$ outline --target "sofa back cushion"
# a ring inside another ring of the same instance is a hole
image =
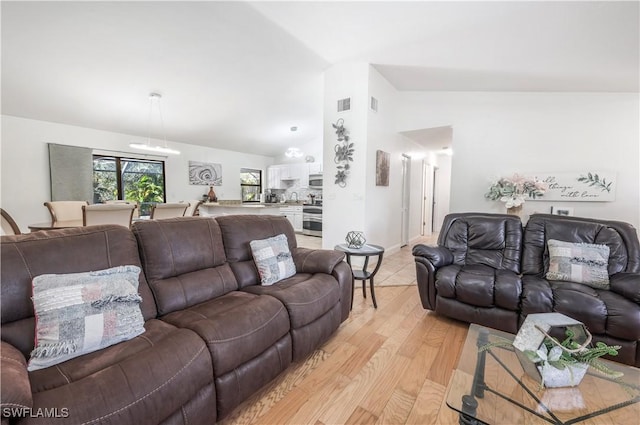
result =
[[[291,253],[297,247],[297,243],[294,230],[287,218],[282,216],[262,215],[231,215],[215,217],[221,228],[227,260],[230,264],[238,282],[240,288],[252,285],[260,284],[260,277],[253,259],[250,245],[250,241],[264,239],[281,234],[285,234]]]
[[[226,260],[220,229],[216,221],[208,217],[182,217],[170,219],[138,221],[131,227],[138,241],[141,261],[150,286],[156,298],[158,314],[163,315],[195,305],[238,289],[237,282]]]
[[[453,253],[455,265],[477,265],[482,264],[498,269],[519,273],[520,269],[522,234],[522,225],[520,220],[517,216],[498,214],[476,213],[460,213],[456,214],[450,214],[445,217],[438,241],[438,245],[446,247]]]
[[[636,273],[640,271],[640,249],[636,230],[629,223],[574,217],[567,217],[545,214],[533,214],[525,227],[522,266],[522,273],[536,275],[542,277],[549,269],[549,259],[548,240],[553,239],[566,242],[605,245],[609,246],[608,274],[612,275],[619,272],[631,272]]]
[[[14,236],[1,236],[1,307],[2,339],[15,346],[27,357],[34,347],[35,325],[34,312],[32,300],[32,281],[34,277],[46,274],[59,274],[76,273],[102,270],[118,266],[132,265],[141,267],[136,240],[130,230],[122,226],[109,225],[37,232]],[[154,299],[143,272],[139,276],[138,293],[142,296],[141,310],[145,321],[157,315]]]

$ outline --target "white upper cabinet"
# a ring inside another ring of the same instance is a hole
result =
[[[323,164],[320,162],[319,162],[308,163],[309,167],[309,174],[321,174],[323,171]]]
[[[281,164],[269,166],[267,169],[267,189],[286,189],[291,187],[308,188],[310,174],[318,174],[322,172],[322,163],[295,163],[293,164]]]

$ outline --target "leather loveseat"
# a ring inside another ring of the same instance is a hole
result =
[[[147,424],[212,424],[225,416],[244,400],[287,368],[292,362],[301,360],[326,341],[348,316],[351,298],[352,274],[342,255],[335,251],[298,248],[292,227],[285,217],[250,215],[213,218],[195,217],[136,222],[131,229],[112,225],[38,232],[24,235],[2,237],[1,301],[2,337],[1,347],[2,423]],[[34,346],[35,320],[31,298],[33,277],[45,274],[63,274],[101,270],[124,265],[141,266],[138,290],[145,331],[137,337],[43,369],[27,372],[26,363]],[[296,274],[271,286],[262,286],[248,246],[251,240],[263,239],[285,233],[296,268]]]
[[[593,335],[594,340],[622,346],[618,356],[611,359],[640,367],[640,250],[637,232],[630,224],[620,222],[541,214],[532,214],[524,229],[518,216],[480,213],[457,213],[446,216],[435,248],[420,244],[413,247],[419,293],[424,308],[455,319],[516,333],[529,313],[559,312],[583,322]],[[609,246],[609,255],[607,268],[610,283],[608,289],[600,289],[566,280],[558,281],[545,278],[549,269],[549,240]]]

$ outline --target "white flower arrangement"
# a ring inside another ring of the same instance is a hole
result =
[[[527,198],[534,198],[543,196],[548,188],[547,184],[534,178],[533,179],[515,174],[509,178],[502,177],[489,187],[489,191],[485,195],[485,197],[492,200],[499,200],[505,203],[506,208],[518,207],[522,205]]]

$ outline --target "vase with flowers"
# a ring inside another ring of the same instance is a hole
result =
[[[485,195],[486,198],[493,200],[498,200],[505,203],[508,213],[514,214],[518,215],[522,209],[522,206],[527,198],[535,199],[544,195],[548,188],[547,184],[535,178],[529,178],[515,174],[511,177],[503,177],[494,182],[489,188],[489,190]]]

